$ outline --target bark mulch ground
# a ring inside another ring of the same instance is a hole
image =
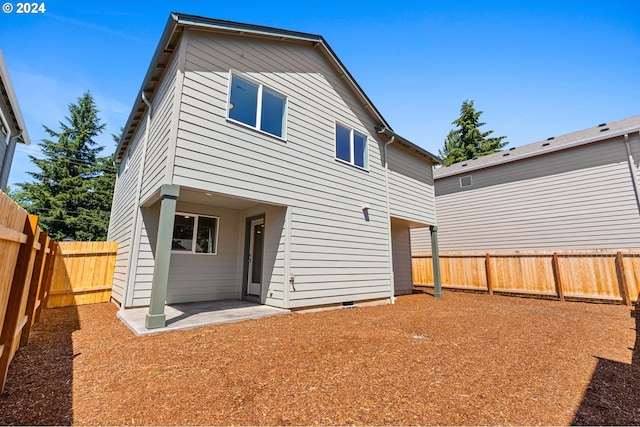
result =
[[[550,301],[449,292],[440,301],[425,293],[398,298],[397,304],[283,316],[136,338],[115,316],[117,308],[110,303],[72,308],[46,310],[41,323],[36,326],[29,345],[19,350],[10,369],[6,391],[0,398],[0,424],[149,425],[500,425],[640,424],[640,358],[637,311],[624,306]]]

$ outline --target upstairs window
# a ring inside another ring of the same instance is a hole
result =
[[[336,123],[335,155],[337,159],[344,161],[348,163],[365,169],[368,168],[368,157],[367,136],[352,129]]]
[[[173,238],[172,243],[172,251],[183,253],[193,253],[216,254],[217,252],[218,218],[191,214],[175,214]]]
[[[228,109],[228,118],[269,134],[282,138],[286,138],[286,116],[287,98],[283,95],[261,84],[253,82],[231,73]]]

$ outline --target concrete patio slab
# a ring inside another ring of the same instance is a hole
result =
[[[139,336],[193,328],[208,325],[227,323],[272,316],[289,314],[290,310],[263,305],[241,300],[222,300],[165,305],[166,324],[164,328],[149,329],[145,328],[145,319],[148,312],[148,307],[135,308],[119,310],[117,315],[135,334]]]

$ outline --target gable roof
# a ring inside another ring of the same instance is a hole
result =
[[[28,145],[30,142],[25,123],[15,95],[6,64],[1,49],[0,51],[0,108],[3,116],[8,122],[7,124],[10,128],[11,133],[15,135],[21,132],[17,141]]]
[[[555,137],[551,137],[544,140],[479,157],[475,159],[459,162],[434,170],[434,179],[443,178],[516,161],[546,154],[617,137],[633,132],[640,131],[640,115],[609,123],[602,123],[594,127]]]
[[[220,33],[307,43],[320,51],[323,56],[333,67],[346,84],[353,92],[363,107],[378,123],[379,127],[391,130],[390,126],[373,104],[322,36],[318,35],[256,25],[223,20],[172,12],[165,27],[140,90],[138,94],[115,153],[116,162],[121,162],[140,122],[143,118],[147,108],[142,99],[142,93],[151,101],[159,86],[166,66],[172,57],[179,43],[180,37],[185,28],[189,27],[209,30]],[[430,158],[433,162],[438,164],[442,163],[441,159],[404,138],[397,138],[399,142],[418,154]]]

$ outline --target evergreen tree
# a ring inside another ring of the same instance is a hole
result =
[[[101,124],[97,108],[91,95],[87,92],[73,104],[69,105],[69,116],[65,118],[67,123],[59,122],[61,131],[57,132],[46,126],[42,126],[51,139],[43,139],[41,143],[42,157],[28,156],[40,171],[28,172],[35,182],[17,184],[20,188],[13,196],[16,201],[32,214],[39,215],[39,225],[57,241],[67,238],[80,241],[106,240],[115,174],[115,168],[112,163],[112,156],[98,157],[103,148],[93,140],[104,130],[105,124]]]
[[[482,133],[479,128],[487,124],[479,121],[479,117],[484,112],[475,110],[473,105],[474,101],[463,101],[460,111],[460,117],[452,122],[457,128],[450,131],[445,140],[443,150],[438,151],[440,156],[443,160],[443,164],[447,165],[500,151],[505,146],[510,142],[503,141],[507,136],[493,137],[489,138],[488,136],[493,133],[493,129]]]

